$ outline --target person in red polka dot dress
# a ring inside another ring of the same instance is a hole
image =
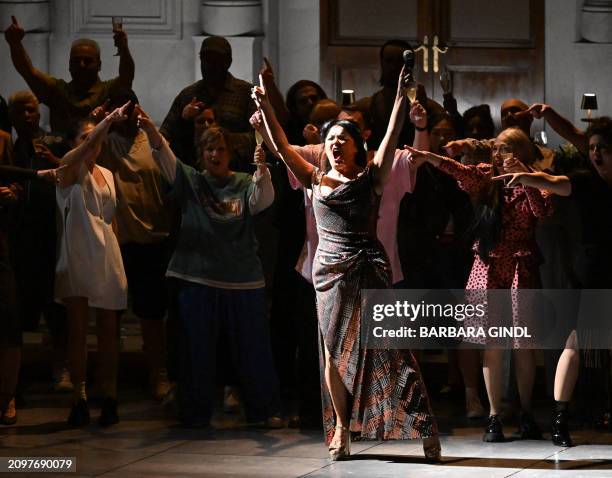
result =
[[[466,288],[472,291],[471,296],[481,296],[486,301],[486,289],[537,289],[541,287],[539,269],[542,258],[536,242],[535,231],[538,219],[552,214],[552,204],[547,194],[535,188],[523,186],[508,188],[504,183],[491,179],[501,173],[528,172],[536,157],[535,147],[526,134],[517,128],[507,128],[497,137],[492,148],[493,158],[492,164],[465,165],[452,159],[410,148],[413,160],[419,165],[426,161],[456,179],[460,187],[470,195],[475,203],[476,212],[474,253],[475,258]],[[493,347],[487,342],[489,346],[484,352],[483,372],[490,405],[490,414],[483,440],[490,442],[505,441],[500,417],[503,383],[503,350]],[[522,410],[519,437],[525,439],[541,439],[541,433],[530,412],[535,369],[534,349],[520,348],[520,342],[514,341],[517,379]],[[522,326],[528,305],[520,302],[516,293],[512,293],[512,326]],[[498,318],[490,309],[489,316],[469,325],[488,327]]]

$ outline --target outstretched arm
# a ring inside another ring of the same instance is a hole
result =
[[[104,118],[101,122],[97,124],[81,144],[67,153],[61,160],[61,167],[59,171],[59,186],[63,188],[72,185],[77,181],[79,170],[83,161],[87,160],[91,160],[91,168],[95,162],[95,158],[99,151],[102,142],[106,137],[109,128],[114,122],[121,121],[126,119],[125,111],[131,102],[129,102],[119,108],[117,108]]]
[[[153,157],[158,165],[163,176],[172,185],[176,178],[177,159],[165,139],[156,127],[153,121],[141,107],[137,104],[136,109],[138,116],[138,126],[146,133],[153,152]]]
[[[548,191],[561,196],[570,196],[572,192],[572,188],[570,180],[566,175],[556,176],[541,172],[533,172],[531,173],[522,173],[504,174],[491,178],[494,180],[499,180],[510,179],[507,185],[511,187],[520,184],[530,187]]]
[[[403,89],[402,83],[404,74],[403,68],[398,79],[398,84],[393,108],[387,129],[379,148],[376,152],[371,166],[374,180],[374,185],[375,191],[381,195],[391,169],[396,148],[400,133],[402,129],[405,115],[406,99]]]
[[[562,116],[550,106],[546,104],[534,104],[526,111],[536,118],[544,118],[559,135],[571,143],[583,154],[588,154],[588,139],[585,132],[578,129],[567,119]]]
[[[25,35],[25,30],[19,24],[15,16],[12,16],[12,23],[5,31],[5,38],[10,48],[12,62],[17,71],[23,78],[34,93],[40,99],[46,98],[53,87],[53,83],[50,77],[34,67],[28,54],[23,45],[22,41]]]
[[[285,133],[279,123],[272,107],[264,90],[259,87],[253,87],[253,97],[258,107],[273,147],[272,152],[276,151],[295,176],[305,187],[310,188],[314,167],[302,158],[291,146],[288,141]]]
[[[273,108],[279,122],[283,127],[287,125],[289,118],[289,112],[286,106],[282,95],[275,81],[274,72],[268,59],[264,56],[263,61],[263,66],[260,72],[260,76],[263,81],[263,86],[269,98],[269,100]]]

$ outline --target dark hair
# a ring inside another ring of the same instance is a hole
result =
[[[355,164],[361,167],[366,167],[367,163],[367,153],[364,146],[360,128],[355,122],[348,120],[332,120],[324,124],[321,129],[321,138],[324,143],[331,128],[335,126],[340,126],[348,133],[355,143],[357,151],[355,158]]]
[[[138,98],[132,89],[125,86],[119,86],[119,87],[111,89],[108,95],[108,107],[112,110],[119,107],[124,105],[129,101],[131,101],[130,110],[136,105],[138,104]]]
[[[495,135],[495,128],[491,113],[490,108],[488,104],[483,104],[474,106],[466,110],[463,115],[463,122],[467,129],[467,125],[470,120],[476,117],[480,118],[487,138],[493,138]]]
[[[364,108],[360,108],[355,102],[351,104],[345,105],[341,107],[341,112],[346,112],[350,114],[356,112],[361,114],[363,119],[364,125],[367,129],[371,128],[371,119],[368,110]]]
[[[605,141],[608,145],[612,145],[612,118],[605,116],[593,119],[588,127],[586,133],[588,138],[595,135],[601,135]]]
[[[96,126],[96,122],[92,118],[88,117],[87,118],[81,119],[74,123],[66,136],[66,140],[72,143],[76,140],[79,132],[85,125],[90,124]]]
[[[411,45],[406,41],[398,39],[393,39],[386,41],[381,47],[379,53],[380,60],[382,61],[384,49],[388,46],[396,46],[401,48],[404,50],[410,50],[414,51]]]
[[[382,69],[382,65],[383,55],[385,48],[389,46],[395,46],[401,48],[404,50],[409,50],[414,51],[411,45],[406,41],[398,39],[392,39],[385,42],[381,47],[379,52],[379,56],[381,67],[381,75],[379,81],[379,85],[383,85]]]
[[[504,198],[503,182],[497,181],[490,181],[487,187],[482,189],[480,195],[477,199],[474,212],[474,219],[469,231],[478,241],[478,245],[477,252],[483,262],[488,263],[489,259],[489,254],[499,243],[501,239],[502,219],[502,209]]]
[[[289,111],[293,116],[297,114],[297,109],[296,100],[297,94],[299,90],[305,87],[311,87],[315,88],[320,99],[327,99],[327,95],[320,85],[313,81],[309,80],[299,80],[290,87],[286,95],[286,106]]]
[[[428,129],[430,133],[436,125],[441,122],[445,120],[449,122],[457,134],[456,128],[452,118],[446,111],[442,112],[436,113],[429,118],[428,123]]]

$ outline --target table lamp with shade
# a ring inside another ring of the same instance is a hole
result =
[[[355,94],[354,90],[350,89],[345,89],[343,90],[342,91],[342,106],[346,106],[354,103],[355,101]]]
[[[588,122],[592,121],[592,111],[598,109],[596,93],[584,93],[582,97],[581,109],[587,111],[587,117],[581,120]]]

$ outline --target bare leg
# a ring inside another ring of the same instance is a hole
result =
[[[87,354],[86,341],[89,309],[87,299],[83,297],[72,297],[63,300],[66,306],[68,321],[68,360],[72,378],[75,388],[75,402],[80,398],[86,398],[81,396],[86,381],[87,363]]]
[[[503,379],[502,375],[503,371],[503,350],[496,349],[484,350],[483,369],[483,374],[490,406],[490,415],[499,415],[501,411],[502,393],[503,395]]]
[[[349,420],[347,406],[347,391],[336,367],[326,347],[325,350],[325,380],[329,391],[336,416],[336,421],[337,425],[348,428],[349,424]]]
[[[100,369],[99,377],[101,380],[105,397],[116,399],[117,395],[117,383],[119,352],[118,325],[118,319],[115,311],[103,309],[96,309],[97,334],[98,344],[98,350]]]
[[[576,331],[574,330],[570,335],[566,343],[566,347],[560,357],[556,369],[554,385],[554,397],[555,401],[570,402],[572,395],[578,376],[579,370],[579,361],[580,357],[577,348]]]
[[[514,351],[515,355],[515,361],[517,381],[521,407],[524,412],[531,412],[531,404],[535,374],[535,351],[530,349],[520,349]]]

